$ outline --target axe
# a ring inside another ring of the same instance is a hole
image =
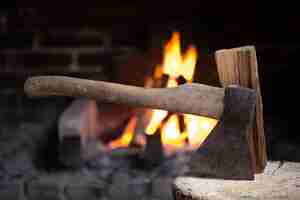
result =
[[[64,96],[73,97],[86,97],[100,101],[109,103],[124,104],[135,107],[146,107],[154,109],[163,109],[171,112],[186,113],[204,116],[219,119],[219,122],[198,150],[193,153],[189,163],[191,175],[202,177],[207,177],[229,179],[245,179],[250,180],[254,178],[255,163],[253,161],[247,140],[248,131],[252,124],[254,116],[256,100],[256,92],[252,89],[244,88],[236,86],[231,86],[224,88],[214,87],[197,83],[185,84],[172,88],[145,88],[106,82],[60,76],[39,76],[30,78],[25,82],[24,89],[26,93],[29,97]]]

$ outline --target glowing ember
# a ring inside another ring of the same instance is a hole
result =
[[[177,87],[178,85],[177,81],[175,79],[169,78],[167,83],[167,87]]]
[[[157,66],[156,67],[154,73],[154,78],[157,79],[161,78],[163,74],[163,67],[159,65]]]
[[[134,128],[135,130],[137,120],[136,116],[133,116],[130,120],[120,138],[114,140],[108,144],[109,149],[110,148],[113,148],[128,147],[133,138],[134,132]]]

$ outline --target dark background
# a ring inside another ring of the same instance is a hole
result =
[[[289,2],[272,3],[259,3],[255,1],[241,1],[237,2],[227,1],[159,1],[77,1],[42,1],[30,0],[28,1],[9,1],[0,3],[0,57],[1,87],[3,91],[7,88],[18,88],[18,92],[22,92],[22,84],[25,78],[32,74],[26,66],[34,67],[38,74],[44,74],[43,70],[50,70],[44,65],[43,60],[50,60],[52,65],[67,66],[71,59],[69,55],[56,53],[53,57],[31,51],[36,34],[42,38],[41,47],[46,48],[72,48],[101,47],[106,42],[89,36],[79,39],[69,33],[75,33],[83,29],[88,29],[97,32],[103,32],[111,37],[110,48],[115,49],[122,47],[133,47],[143,52],[156,45],[155,36],[168,35],[173,29],[181,32],[184,43],[194,43],[202,55],[210,55],[218,49],[236,47],[244,45],[256,45],[265,115],[265,126],[267,137],[269,158],[277,160],[300,160],[299,146],[300,138],[298,131],[291,129],[297,114],[296,107],[297,85],[295,76],[297,75],[298,61],[300,54],[300,16],[297,10],[297,6]],[[98,54],[94,54],[82,56],[80,65],[85,66],[98,65]],[[16,99],[4,101],[15,105],[28,106],[28,100],[24,97],[18,100],[22,93],[15,93]],[[69,34],[58,39],[50,34],[66,30]],[[102,65],[108,66],[105,73],[112,71],[112,60],[106,61]],[[10,50],[22,51],[20,60],[20,53],[12,54]],[[29,49],[31,57],[22,54]],[[91,70],[87,77],[95,73]],[[108,54],[113,57],[116,53]],[[18,67],[22,68],[21,73]],[[56,74],[60,72],[54,70]]]

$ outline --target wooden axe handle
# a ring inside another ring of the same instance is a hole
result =
[[[185,84],[172,88],[145,88],[125,85],[107,82],[67,77],[63,76],[38,76],[29,78],[25,83],[24,89],[28,96],[33,97],[58,96],[81,97],[85,97],[104,102],[120,104],[124,104],[136,107],[147,107],[155,109],[161,109],[173,112],[187,113],[205,116],[219,119],[223,111],[224,88],[219,88],[201,84]]]

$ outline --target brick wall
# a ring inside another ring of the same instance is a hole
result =
[[[57,115],[62,112],[71,99],[65,98],[54,97],[43,99],[33,99],[27,98],[23,91],[24,82],[29,76],[38,75],[63,75],[79,77],[98,80],[107,80],[111,78],[117,66],[116,61],[120,58],[124,58],[136,51],[136,46],[134,46],[135,32],[130,32],[122,25],[112,26],[104,26],[99,17],[92,17],[88,20],[84,22],[79,22],[81,17],[74,19],[73,24],[65,21],[64,16],[56,17],[53,13],[51,17],[45,16],[41,10],[33,8],[17,8],[17,7],[5,9],[0,6],[0,77],[1,81],[0,88],[0,120],[1,124],[11,124],[18,127],[19,121],[41,120],[42,116],[45,114],[49,121],[53,121]],[[63,25],[60,21],[64,21]],[[0,136],[2,133],[0,129]]]
[[[52,10],[51,15],[46,14],[47,9],[43,8],[20,8],[16,7],[8,8],[0,8],[0,76],[2,80],[7,80],[1,87],[3,88],[12,79],[18,79],[23,80],[32,75],[47,75],[49,74],[85,77],[92,79],[109,79],[113,71],[115,58],[129,54],[136,49],[135,43],[137,30],[129,29],[124,24],[108,25],[107,19],[101,15],[95,15],[97,9],[93,9],[93,13],[88,13],[88,17],[81,15],[77,16],[72,10],[72,5],[69,13],[64,12],[64,16],[59,10]],[[101,13],[101,9],[97,10]],[[12,84],[16,83],[14,80]]]
[[[121,46],[113,48],[111,42],[111,37],[104,32],[87,30],[69,31],[53,30],[55,31],[44,33],[30,32],[17,32],[19,33],[4,32],[0,33],[0,69],[1,75],[12,73],[16,75],[39,74],[46,74],[50,73],[59,74],[74,73],[91,74],[95,73],[104,75],[103,73],[106,68],[111,67],[113,57],[126,53],[129,47]]]

